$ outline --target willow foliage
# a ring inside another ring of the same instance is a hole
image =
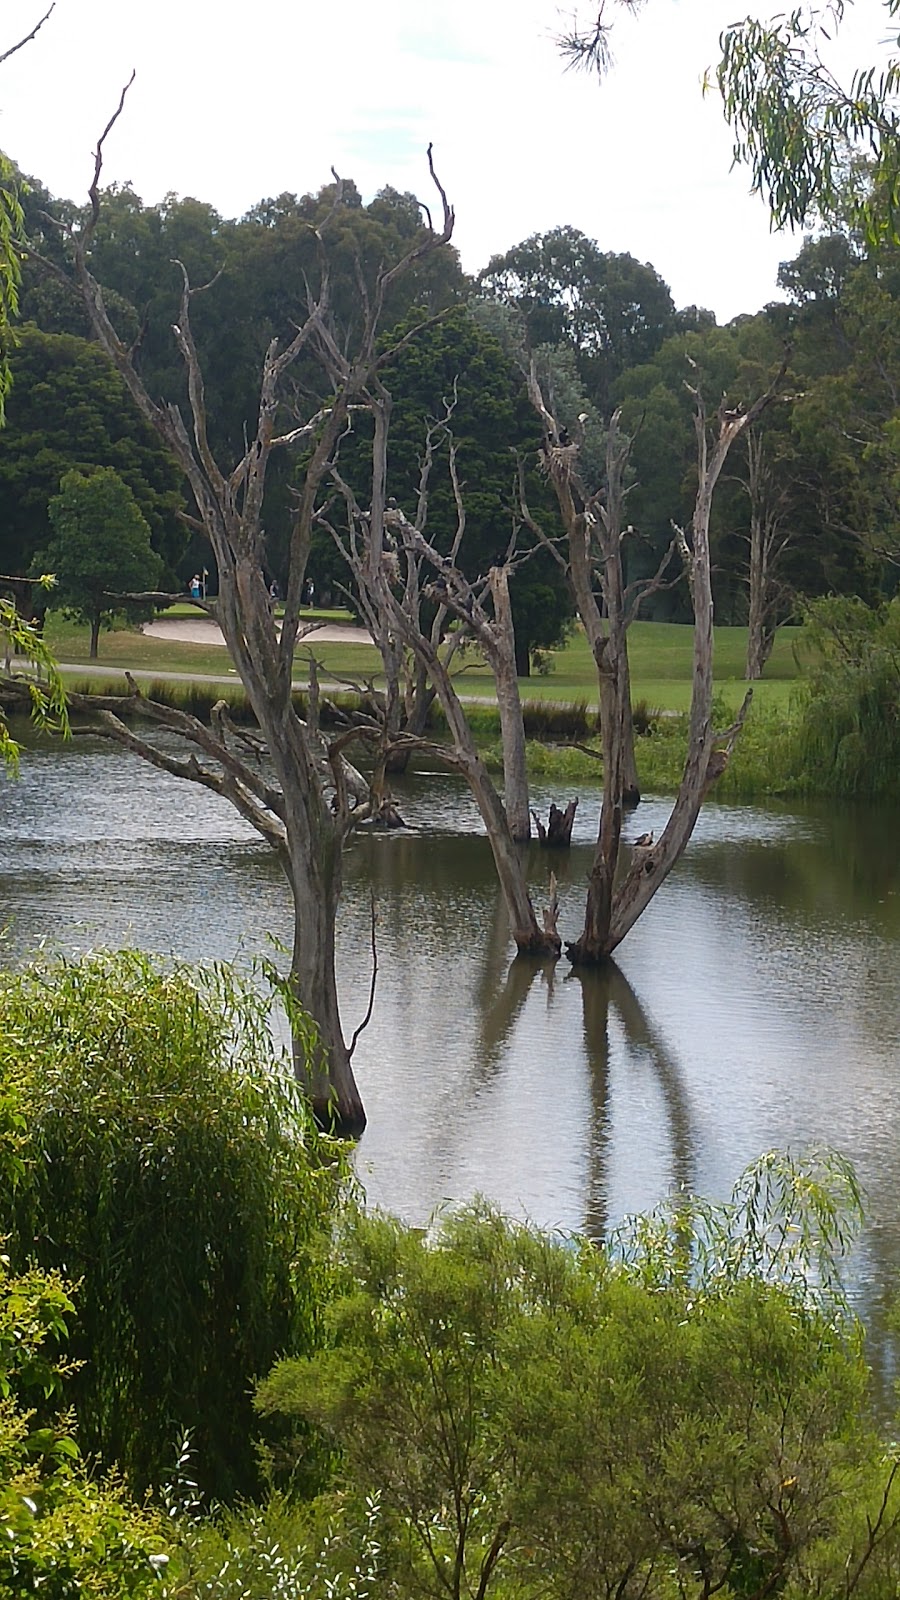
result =
[[[28,704],[33,724],[40,730],[62,733],[67,738],[69,730],[64,683],[54,658],[41,637],[31,625],[19,616],[13,603],[0,595],[0,641],[11,651],[23,658],[35,671],[35,676],[27,679]],[[8,776],[15,776],[18,772],[20,747],[10,732],[0,694],[0,773],[5,769]],[[54,580],[49,575],[39,581],[45,587],[50,586]]]
[[[846,798],[875,799],[896,796],[900,771],[900,599],[878,608],[867,607],[861,600],[833,597],[813,603],[806,623],[804,644],[814,660],[796,734],[796,764],[811,789]]]
[[[171,1464],[180,1430],[191,1429],[203,1488],[225,1499],[257,1482],[249,1388],[281,1350],[314,1348],[325,1275],[316,1244],[340,1196],[345,1173],[338,1148],[318,1135],[285,1065],[274,1060],[266,1006],[224,971],[161,970],[142,954],[125,952],[32,967],[21,974],[0,976],[0,1207],[14,1264],[57,1269],[79,1285],[71,1355],[84,1363],[68,1380],[83,1449],[121,1467],[136,1490],[161,1481]]]
[[[9,355],[12,336],[12,325],[18,312],[21,279],[20,258],[20,244],[23,234],[23,214],[16,173],[8,157],[0,151],[0,428],[5,421],[5,404],[11,385]]]

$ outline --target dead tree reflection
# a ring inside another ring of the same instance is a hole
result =
[[[612,1135],[610,1108],[610,1011],[618,1015],[630,1057],[653,1068],[666,1112],[670,1143],[669,1188],[695,1188],[694,1157],[696,1146],[689,1099],[678,1062],[658,1027],[654,1024],[622,970],[611,960],[603,968],[592,970],[574,969],[563,981],[580,983],[582,989],[584,1046],[591,1076],[592,1127],[589,1148],[589,1167],[584,1232],[599,1243],[606,1235],[610,1222],[608,1207],[609,1189],[608,1150]]]

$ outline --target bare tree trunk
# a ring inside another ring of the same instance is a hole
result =
[[[705,413],[698,393],[695,426],[698,441],[699,481],[689,540],[682,537],[682,553],[688,567],[694,616],[693,676],[687,759],[676,800],[659,842],[634,847],[628,872],[614,894],[604,954],[609,955],[625,937],[686,849],[708,790],[724,771],[749,706],[749,693],[733,726],[717,735],[712,725],[713,676],[713,614],[709,530],[713,494],[731,446],[773,398],[786,366],[786,360],[767,391],[744,412],[719,411],[716,437],[709,443]]]
[[[611,418],[607,438],[605,487],[588,494],[578,475],[579,444],[561,436],[557,422],[546,408],[534,368],[529,375],[529,395],[545,426],[545,467],[555,490],[568,538],[568,573],[598,670],[604,783],[598,839],[590,874],[582,934],[566,948],[574,964],[592,965],[605,961],[628,933],[687,846],[707,790],[724,769],[745,716],[748,699],[733,727],[717,735],[712,728],[713,607],[710,574],[709,524],[713,494],[731,446],[772,400],[787,367],[787,354],[769,389],[746,410],[719,408],[714,439],[710,440],[700,391],[696,391],[695,429],[698,449],[698,487],[689,538],[678,530],[678,543],[689,574],[694,614],[693,680],[688,752],[678,796],[659,842],[649,836],[634,847],[629,868],[621,882],[618,877],[624,799],[633,732],[626,648],[627,611],[621,550],[624,477],[631,443],[620,434],[618,412]],[[603,618],[594,593],[594,575],[599,576],[606,612]],[[660,585],[669,555],[644,593]]]
[[[290,983],[296,998],[317,1026],[318,1039],[311,1043],[302,1033],[294,1037],[295,1071],[306,1092],[318,1124],[352,1138],[362,1132],[366,1119],[341,1027],[336,986],[334,936],[341,881],[340,855],[333,851],[316,861],[311,873],[308,853],[302,847],[287,865],[294,901],[294,929]]]
[[[598,648],[598,670],[600,689],[601,745],[603,757],[604,784],[597,843],[588,882],[583,930],[578,939],[566,945],[569,958],[576,966],[594,964],[607,956],[624,808],[624,770],[627,757],[627,731],[631,724],[627,692],[628,677],[623,668],[625,649],[625,631],[621,565],[617,540],[614,546],[607,541],[604,568],[612,599],[609,605],[608,634]]]
[[[519,953],[554,957],[560,954],[561,942],[552,917],[549,926],[540,927],[526,883],[523,857],[512,836],[505,811],[478,750],[452,682],[439,658],[435,656],[428,663],[431,679],[435,686],[447,719],[457,765],[466,778],[484,823],[507,908],[513,937]]]
[[[571,838],[578,802],[577,798],[570,801],[564,811],[554,803],[550,805],[547,824],[545,825],[535,812],[533,815],[541,847],[551,849],[568,849],[571,844]]]
[[[511,835],[515,842],[527,842],[531,836],[529,794],[523,716],[515,658],[515,644],[509,588],[508,568],[504,566],[492,566],[489,577],[494,609],[494,638],[490,661],[494,676],[501,731],[504,777],[504,805]]]
[[[791,530],[783,528],[789,507],[789,496],[779,486],[764,436],[752,428],[747,435],[747,478],[744,484],[750,500],[749,546],[746,576],[748,592],[748,634],[745,678],[754,682],[761,677],[772,650],[775,637],[775,624],[783,594],[777,571],[781,558],[791,543]]]
[[[98,659],[99,638],[101,618],[99,612],[91,617],[90,624],[90,634],[89,659],[94,660]]]
[[[416,660],[413,670],[413,682],[405,699],[405,715],[401,724],[402,731],[412,740],[425,736],[436,693],[428,681],[427,674],[421,663]],[[398,744],[388,751],[384,768],[388,774],[401,774],[407,770],[411,752],[410,747]]]
[[[637,809],[641,796],[635,749],[635,736],[631,697],[630,664],[626,637],[621,660],[622,684],[622,700],[621,713],[623,721],[622,730],[622,802],[626,810]]]
[[[482,760],[452,680],[449,664],[459,639],[472,635],[479,641],[498,682],[508,795],[523,839],[529,838],[530,824],[521,706],[519,698],[506,561],[491,567],[488,583],[494,598],[494,616],[487,615],[475,590],[454,564],[465,527],[465,508],[455,468],[455,450],[450,436],[449,467],[459,521],[449,559],[424,538],[427,479],[435,430],[429,428],[415,523],[396,507],[386,509],[387,431],[390,397],[378,382],[374,413],[372,501],[365,513],[335,464],[331,474],[345,500],[348,522],[346,539],[328,522],[329,529],[352,569],[376,638],[402,640],[414,654],[443,708],[452,742],[451,764],[465,776],[485,825],[517,948],[522,953],[557,957],[562,946],[556,927],[558,908],[554,896],[540,927],[527,886],[525,867],[505,809]],[[421,620],[422,594],[437,604],[437,619],[427,631]],[[447,641],[442,640],[441,630],[448,613],[457,616],[462,628]],[[425,560],[437,577],[422,588],[420,568]],[[406,576],[398,570],[398,552],[402,553]],[[449,433],[450,406],[442,427]]]
[[[774,632],[766,627],[767,609],[765,602],[766,577],[763,553],[757,530],[752,527],[756,520],[751,520],[751,543],[749,573],[749,600],[747,652],[745,677],[752,682],[760,679],[774,642]],[[757,531],[757,537],[752,536]]]

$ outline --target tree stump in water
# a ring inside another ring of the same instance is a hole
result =
[[[372,825],[377,828],[387,830],[405,828],[406,825],[390,797],[386,797],[381,803],[378,809],[372,816]]]
[[[552,802],[549,810],[548,821],[546,827],[536,813],[532,810],[531,814],[536,824],[540,846],[546,848],[569,848],[571,843],[571,835],[578,802],[578,797],[569,802],[564,812]]]

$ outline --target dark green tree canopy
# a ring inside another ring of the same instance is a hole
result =
[[[30,323],[20,327],[11,359],[17,398],[0,437],[0,525],[3,529],[3,567],[8,572],[27,573],[38,550],[47,544],[51,534],[48,506],[66,472],[88,472],[100,467],[113,468],[130,488],[150,529],[153,547],[164,563],[165,582],[172,582],[185,542],[184,526],[178,515],[183,503],[178,470],[137,412],[121,380],[94,344],[73,335],[45,333]]]
[[[493,257],[478,279],[480,294],[518,308],[526,320],[529,347],[567,342],[574,349],[589,396],[600,408],[606,409],[610,387],[625,368],[648,361],[674,328],[675,311],[670,292],[656,270],[627,254],[603,252],[595,241],[569,226],[532,236],[504,254]]]
[[[170,195],[157,205],[146,205],[127,183],[102,192],[100,220],[91,247],[91,261],[122,339],[136,342],[138,368],[151,394],[187,404],[184,366],[171,331],[178,315],[182,263],[192,285],[203,290],[192,301],[192,325],[203,368],[211,445],[218,454],[235,459],[242,453],[245,434],[256,427],[260,373],[265,352],[273,338],[289,339],[308,312],[308,292],[317,293],[322,268],[315,228],[332,212],[335,184],[300,198],[290,193],[262,201],[238,221],[224,220],[210,204]],[[330,224],[331,330],[342,349],[357,335],[379,269],[426,235],[416,197],[386,187],[366,207],[351,181],[344,181],[341,208]],[[430,256],[391,287],[382,320],[384,327],[416,311],[433,316],[463,298],[469,286],[451,247]],[[86,333],[83,310],[57,284],[28,267],[24,286],[23,311],[49,332]],[[62,259],[59,230],[45,221],[48,210],[63,223],[78,222],[79,208],[53,199],[38,188],[24,222],[37,249],[54,261]],[[272,543],[272,572],[278,571],[278,551],[287,537],[290,515],[288,458],[277,456],[268,475],[266,527]],[[293,370],[298,405],[325,394],[322,367],[302,357]],[[289,399],[281,420],[287,430],[292,421]]]

